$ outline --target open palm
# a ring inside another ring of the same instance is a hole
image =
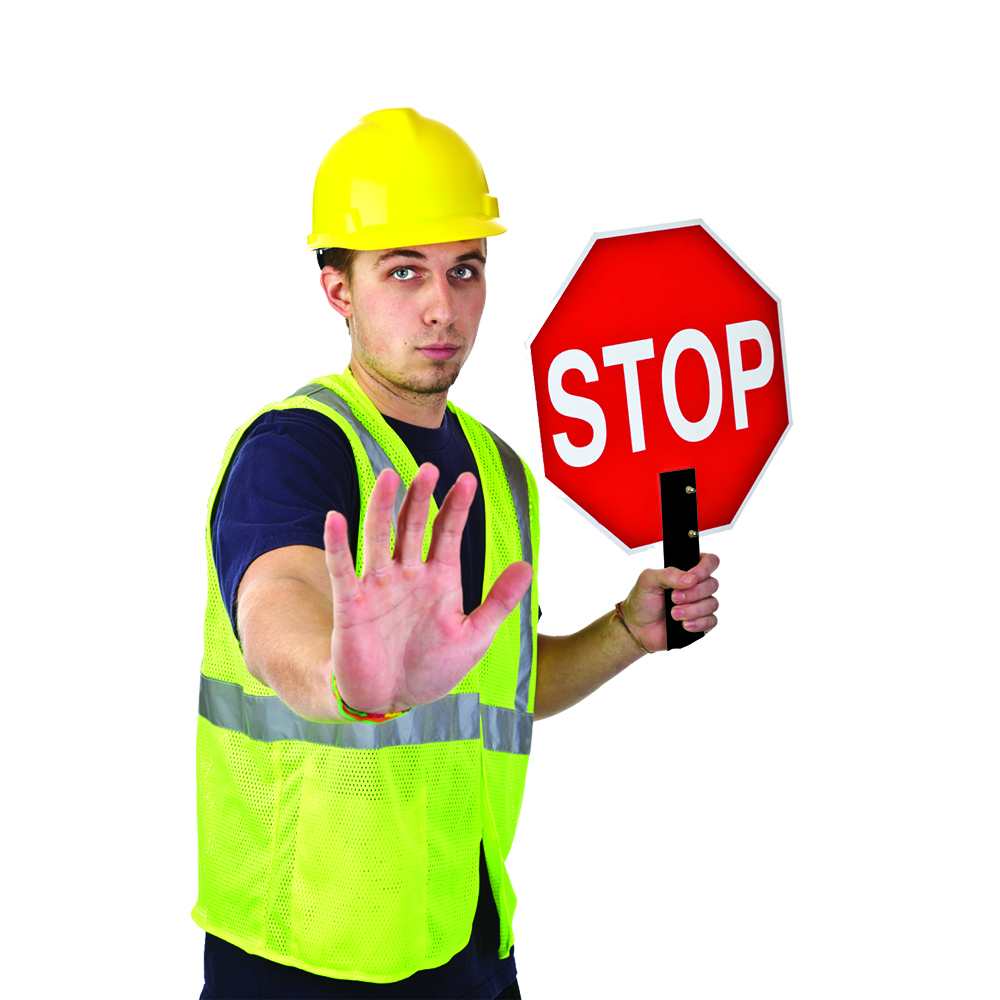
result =
[[[345,703],[361,712],[386,713],[432,702],[450,692],[485,653],[504,619],[517,605],[532,582],[532,567],[526,562],[513,563],[503,571],[480,606],[467,617],[463,610],[460,556],[461,537],[478,484],[471,473],[461,475],[448,494],[433,525],[432,538],[426,561],[422,549],[431,498],[439,471],[429,463],[420,467],[408,490],[398,518],[395,551],[391,551],[391,514],[399,482],[397,474],[387,469],[380,474],[371,495],[364,523],[364,556],[362,577],[358,579],[348,543],[346,519],[336,511],[328,514],[325,529],[326,560],[333,591],[334,624],[331,646],[336,684]]]

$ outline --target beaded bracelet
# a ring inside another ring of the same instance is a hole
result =
[[[343,700],[338,690],[334,673],[332,677],[332,689],[341,712],[345,717],[353,721],[375,724],[396,719],[410,711],[412,707],[404,710],[379,714],[362,712],[349,707]]]
[[[615,604],[615,611],[611,619],[613,621],[617,619],[621,621],[630,637],[639,649],[645,654],[650,654],[651,651],[647,650],[642,644],[636,635],[632,631],[625,619],[624,615],[621,609],[621,601]]]

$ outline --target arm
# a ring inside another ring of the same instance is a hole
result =
[[[618,620],[608,613],[575,634],[556,637],[539,634],[534,710],[536,719],[546,718],[574,705],[644,655]],[[719,601],[713,596],[719,585],[712,575],[720,562],[715,555],[703,554],[699,564],[687,574],[672,568],[644,571],[621,607],[626,621],[645,649],[653,652],[666,649],[665,610],[663,592],[672,588],[672,617],[685,620],[685,627],[692,631],[710,631],[718,623],[714,614]]]
[[[344,721],[330,684],[334,675],[344,701],[357,710],[375,714],[398,711],[434,701],[448,693],[485,653],[502,621],[517,605],[533,578],[529,564],[513,563],[501,574],[480,606],[468,617],[463,612],[459,553],[461,536],[477,485],[474,476],[464,473],[450,490],[434,522],[430,548],[424,561],[422,545],[437,469],[426,463],[411,483],[398,517],[398,538],[390,552],[390,523],[399,477],[387,470],[381,474],[370,497],[364,525],[364,569],[359,580],[348,543],[346,519],[336,511],[328,514],[325,529],[325,554],[308,546],[289,546],[263,555],[250,566],[239,588],[238,623],[248,670],[299,714],[316,721]]]
[[[237,624],[246,666],[251,675],[273,690],[293,711],[313,721],[343,721],[332,688],[331,634],[333,618],[332,591],[323,550],[308,545],[294,545],[271,550],[257,558],[248,568],[239,586],[237,604]]]

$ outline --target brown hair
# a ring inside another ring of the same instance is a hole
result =
[[[330,266],[343,274],[348,284],[351,280],[353,266],[358,250],[332,247],[323,249],[317,251],[317,259],[320,269]]]

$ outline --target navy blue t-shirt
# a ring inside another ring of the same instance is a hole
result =
[[[354,454],[344,433],[334,421],[313,409],[270,410],[250,425],[229,465],[213,510],[212,545],[222,596],[234,622],[237,590],[247,568],[258,556],[278,547],[301,544],[323,549],[323,531],[327,512],[334,509],[347,517],[350,548],[356,557],[360,514],[360,494]],[[459,475],[467,470],[479,477],[473,454],[456,417],[449,410],[440,428],[424,428],[386,417],[386,422],[401,437],[419,465],[429,461],[441,472],[433,495],[439,506]],[[461,557],[464,612],[469,615],[481,602],[485,553],[485,512],[481,487],[476,493],[462,540]]]
[[[361,501],[354,454],[344,432],[327,416],[307,408],[265,412],[248,428],[229,465],[212,513],[212,549],[221,592],[232,621],[236,619],[236,598],[241,580],[250,563],[269,550],[290,545],[311,545],[322,550],[326,512],[334,509],[346,515],[351,552],[357,553]],[[481,846],[479,900],[468,945],[441,968],[425,970],[392,986],[391,996],[404,1000],[413,997],[493,997],[517,978],[513,955],[499,960],[499,921]],[[206,997],[231,995],[222,990],[260,981],[264,968],[270,996],[303,996],[304,982],[311,978],[317,991],[309,996],[373,998],[389,996],[386,986],[317,976],[249,954],[208,935],[206,947]],[[432,461],[441,472],[434,495],[439,507],[458,476],[467,470],[479,477],[473,454],[456,417],[448,410],[440,428],[424,428],[385,417],[419,464]],[[461,560],[464,611],[467,615],[481,603],[485,558],[485,511],[481,489],[477,489],[462,541]]]

